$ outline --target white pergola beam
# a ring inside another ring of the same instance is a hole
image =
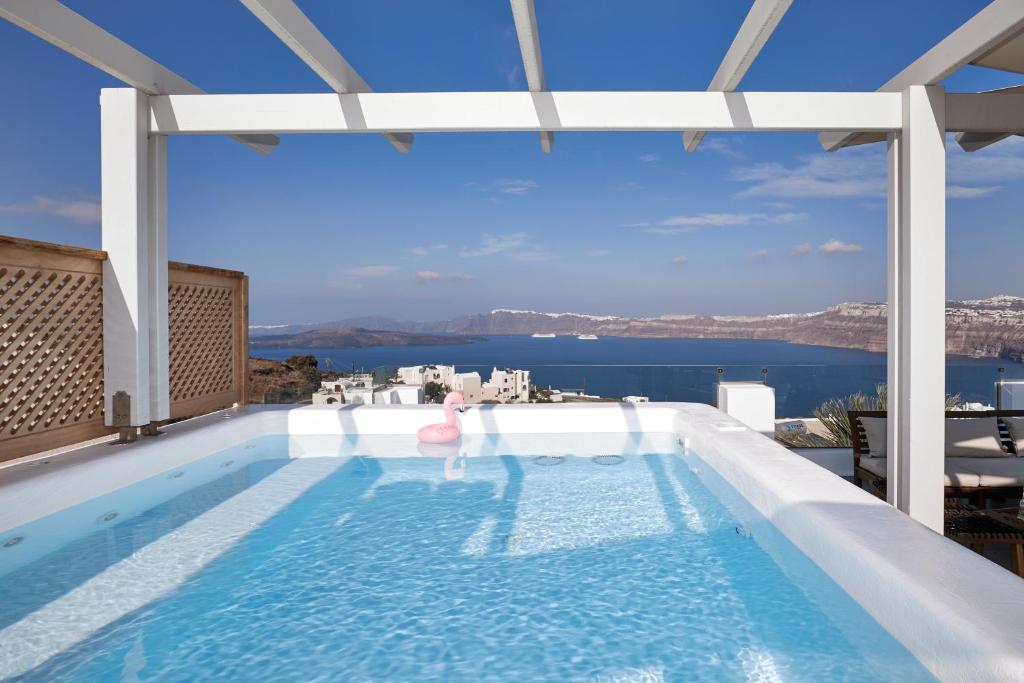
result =
[[[383,93],[343,95],[311,94],[230,95],[169,95],[149,98],[152,112],[151,132],[159,134],[273,133],[376,133],[394,130],[417,132],[579,131],[677,131],[683,129],[735,131],[787,131],[858,130],[889,132],[901,128],[901,93],[588,92],[457,92],[453,93]]]
[[[909,86],[934,84],[946,78],[962,67],[975,61],[1024,30],[1024,2],[1020,0],[995,0],[882,86],[878,91],[887,92],[901,92]],[[818,137],[825,151],[833,151],[847,146],[877,142],[885,137],[860,135],[856,132],[837,133],[833,132],[824,132]]]
[[[957,134],[956,138],[957,142],[964,151],[971,152],[977,151],[1009,137],[1013,135],[1012,133],[970,133],[965,132]]]
[[[292,0],[240,0],[255,16],[338,94],[372,93],[372,89]],[[413,136],[408,133],[387,132],[383,135],[399,151],[408,153],[413,143]]]
[[[989,93],[949,93],[945,95],[946,104],[945,108],[946,130],[951,131],[964,131],[972,133],[1007,134],[1017,134],[1024,133],[1024,92],[991,92]]]
[[[956,135],[957,142],[964,151],[973,152],[1000,141],[1014,134],[1010,132],[1000,131],[998,132],[963,132]],[[998,93],[1024,95],[1024,85],[1020,85],[991,91],[985,94]],[[1024,118],[1024,108],[1016,119],[1019,121]],[[1023,131],[1015,133],[1019,135],[1024,134]]]
[[[3,18],[131,86],[151,95],[182,94],[204,94],[203,90],[148,57],[129,45],[55,0],[0,0],[0,18]],[[261,153],[269,153],[278,143],[277,138],[267,135],[253,136],[236,136],[237,140]]]
[[[529,92],[539,93],[547,90],[545,80],[539,34],[537,25],[534,0],[511,0],[511,7],[520,49],[524,71],[528,86]],[[549,131],[541,131],[540,136],[542,150],[546,153],[551,153],[553,146],[553,133]]]
[[[793,0],[755,0],[745,19],[711,81],[707,91],[735,91],[745,75],[791,5]],[[696,150],[704,136],[704,131],[687,131],[682,135],[685,148],[689,153]]]

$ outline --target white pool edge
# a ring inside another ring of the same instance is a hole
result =
[[[704,404],[645,404],[606,404],[475,406],[460,419],[466,434],[673,432],[835,581],[939,679],[946,681],[1024,681],[1024,580],[924,527],[876,498]],[[170,426],[164,435],[128,446],[96,445],[41,463],[28,463],[0,469],[0,530],[7,530],[184,465],[248,440],[271,434],[291,434],[293,457],[301,456],[303,438],[344,435],[407,435],[442,415],[437,406],[290,407],[274,406],[232,410]]]

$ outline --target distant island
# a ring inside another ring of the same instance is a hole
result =
[[[382,346],[455,345],[470,344],[478,339],[463,335],[458,336],[407,332],[390,330],[374,330],[357,327],[322,327],[293,333],[250,336],[250,348],[356,348]]]
[[[462,316],[443,321],[425,322],[400,321],[384,318],[357,318],[331,323],[284,326],[255,326],[250,329],[254,346],[259,346],[264,339],[290,339],[288,343],[274,342],[274,346],[316,347],[300,342],[300,334],[354,326],[414,335],[527,335],[536,333],[573,334],[650,338],[689,338],[770,340],[880,352],[886,351],[887,313],[885,303],[844,303],[819,312],[740,316],[698,315],[666,315],[655,317],[630,317],[573,313],[552,313],[522,310],[496,309],[484,314]],[[1024,297],[998,296],[987,299],[947,302],[946,352],[951,355],[1001,358],[1024,363]],[[451,337],[441,337],[439,343],[455,343]],[[367,341],[363,346],[376,345]]]

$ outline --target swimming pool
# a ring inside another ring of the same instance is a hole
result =
[[[0,612],[0,675],[28,681],[93,680],[703,680],[932,681],[932,675],[907,648],[915,639],[893,637],[867,610],[761,512],[752,496],[738,492],[711,441],[695,449],[705,431],[727,440],[750,436],[726,418],[681,430],[643,410],[613,420],[609,411],[560,411],[561,432],[533,433],[516,430],[540,423],[526,412],[480,411],[457,447],[422,447],[399,424],[410,413],[362,408],[352,411],[277,411],[240,415],[152,443],[150,456],[128,449],[109,457],[85,458],[60,472],[42,464],[0,478],[0,493],[18,492],[28,520],[11,528],[20,513],[0,512]],[[60,507],[31,497],[48,479],[71,505]],[[386,418],[394,433],[367,433],[364,428],[386,431],[373,421]],[[266,432],[226,446],[241,433]]]

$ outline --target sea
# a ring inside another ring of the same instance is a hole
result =
[[[886,382],[886,354],[763,340],[601,338],[581,341],[570,335],[549,339],[497,335],[467,344],[391,347],[250,349],[253,356],[282,360],[294,354],[314,354],[322,370],[376,369],[383,374],[397,367],[424,364],[454,365],[459,372],[479,372],[485,381],[494,367],[529,369],[534,385],[618,399],[630,395],[648,396],[651,401],[677,401],[713,403],[717,380],[764,380],[775,389],[778,417],[808,417],[821,402],[859,392],[873,393],[877,384]],[[1004,368],[1003,379],[1024,379],[1024,365],[1003,359],[979,359],[949,356],[946,365],[946,391],[960,394],[962,400],[994,405],[999,368]]]

